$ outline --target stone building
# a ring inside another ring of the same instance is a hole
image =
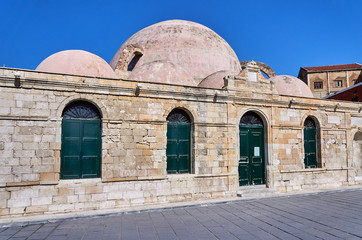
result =
[[[356,63],[351,64],[333,65],[328,66],[306,67],[301,67],[299,72],[298,77],[306,83],[310,88],[313,94],[317,98],[322,98],[352,86],[357,83],[362,82],[362,65]]]
[[[282,192],[314,188],[328,188],[361,183],[362,112],[360,103],[315,99],[307,86],[298,78],[282,75],[267,79],[262,76],[259,65],[253,61],[241,64],[231,47],[218,35],[207,27],[189,21],[173,20],[159,23],[141,30],[127,40],[120,48],[109,65],[100,57],[85,51],[71,50],[55,53],[40,63],[36,70],[0,68],[0,216],[5,217],[20,215],[45,214],[87,210],[124,208],[128,206],[230,196],[235,196],[240,186],[256,185]]]

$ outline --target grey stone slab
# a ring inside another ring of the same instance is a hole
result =
[[[0,235],[0,240],[6,240],[10,239],[12,235]]]
[[[347,192],[337,192],[308,195],[262,199],[225,203],[208,206],[201,206],[133,213],[116,216],[105,216],[94,218],[86,218],[48,223],[4,228],[0,229],[0,239],[88,239],[183,239],[284,239],[288,240],[301,239],[362,239],[362,190],[356,190]]]

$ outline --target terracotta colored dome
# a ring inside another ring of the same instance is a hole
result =
[[[145,64],[157,61],[165,61],[171,63],[187,72],[196,82],[196,84],[206,77],[215,72],[223,70],[227,70],[239,72],[241,68],[237,56],[227,42],[212,30],[200,24],[188,21],[178,20],[169,20],[152,25],[138,32],[132,36],[122,45],[113,58],[110,64],[113,69],[117,69],[117,65],[123,61],[123,57],[128,50],[130,46],[142,50],[142,55],[132,71]],[[171,79],[173,84],[177,84],[184,85],[184,82],[175,79]],[[131,74],[134,78],[136,74]],[[152,71],[148,74],[153,75]]]
[[[41,62],[36,69],[37,71],[52,72],[69,74],[89,76],[97,77],[112,78],[118,78],[108,63],[98,56],[89,52],[81,50],[64,50],[51,55]]]
[[[191,86],[195,86],[196,84],[195,82],[187,72],[180,67],[175,65],[172,63],[164,61],[155,61],[150,63],[146,63],[139,67],[133,70],[128,79],[135,80],[149,82],[170,83],[177,82],[183,82],[183,85]]]
[[[235,75],[239,74],[236,72],[228,71],[222,70],[224,71],[219,71],[212,74],[208,76],[200,82],[199,87],[211,88],[220,89],[224,86],[224,77],[230,75]]]
[[[295,77],[287,75],[279,75],[268,79],[274,83],[277,91],[280,95],[284,95],[300,97],[305,97],[312,98],[314,97],[309,87],[301,80]]]

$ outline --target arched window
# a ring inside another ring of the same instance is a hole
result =
[[[191,173],[191,120],[187,113],[180,109],[173,109],[167,118],[167,147],[166,151],[167,159],[167,173]]]
[[[248,185],[256,185],[265,183],[265,165],[264,142],[264,125],[262,120],[260,116],[253,112],[246,112],[242,117],[239,124],[240,150],[240,156],[238,169],[239,177],[239,186]]]
[[[130,61],[127,67],[127,71],[132,71],[139,61],[140,59],[143,55],[142,53],[138,52],[134,52],[134,53],[131,60]]]
[[[311,117],[307,117],[304,123],[304,146],[305,156],[304,160],[305,168],[316,168],[317,166],[317,130],[316,125],[314,121]]]
[[[91,103],[84,101],[76,101],[67,105],[63,111],[62,130],[61,162],[61,168],[60,177],[63,179],[91,178],[100,177],[101,151],[101,115],[98,109]]]

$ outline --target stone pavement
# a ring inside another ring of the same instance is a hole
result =
[[[350,189],[352,190],[337,191],[269,198],[243,200],[194,206],[147,210],[136,213],[120,213],[106,216],[61,220],[56,220],[52,222],[31,224],[24,226],[13,226],[0,228],[0,239],[108,239],[166,239],[265,239],[362,239],[362,189]]]

